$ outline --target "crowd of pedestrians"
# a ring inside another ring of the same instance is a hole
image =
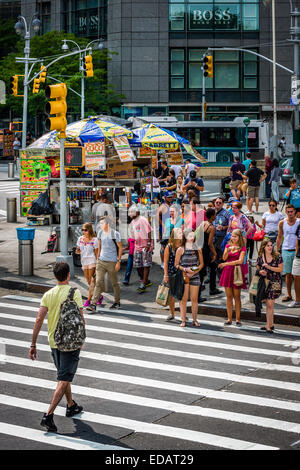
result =
[[[242,164],[237,157],[230,169],[231,181],[231,196],[227,202],[222,194],[205,206],[201,204],[200,198],[204,188],[204,181],[198,174],[199,168],[188,160],[185,166],[175,165],[169,168],[164,160],[155,175],[159,190],[155,193],[158,199],[154,218],[147,217],[140,204],[134,204],[128,210],[129,224],[127,247],[128,257],[123,286],[129,286],[133,269],[137,270],[139,281],[136,292],[141,295],[152,286],[150,276],[154,248],[158,240],[160,249],[160,263],[163,271],[162,280],[166,286],[170,286],[170,277],[175,275],[178,270],[182,271],[185,282],[183,295],[180,301],[181,327],[186,326],[187,302],[189,298],[192,305],[192,324],[198,328],[197,313],[199,304],[208,300],[202,293],[208,283],[210,297],[220,295],[225,290],[227,306],[226,326],[232,323],[234,304],[237,326],[241,326],[241,291],[249,288],[249,259],[255,265],[258,278],[265,278],[264,291],[260,287],[257,297],[257,312],[261,301],[266,301],[268,315],[266,331],[273,332],[274,301],[281,296],[283,273],[286,281],[287,294],[281,299],[291,308],[300,306],[299,290],[300,270],[299,239],[300,235],[298,197],[299,190],[295,180],[291,179],[291,187],[285,192],[286,216],[278,210],[279,197],[277,191],[279,173],[277,163],[267,157],[264,171],[258,168],[256,161],[248,154]],[[84,305],[90,314],[96,312],[97,304],[101,304],[103,298],[105,274],[109,276],[114,292],[114,301],[111,308],[118,309],[121,305],[118,275],[123,250],[120,233],[116,229],[116,219],[112,201],[105,193],[94,207],[92,216],[94,225],[84,223],[82,236],[78,239],[77,252],[81,254],[82,265],[89,288],[88,299]],[[258,213],[260,184],[265,180],[275,196],[268,201],[268,210],[263,213],[261,223],[254,219],[252,209],[253,203]],[[167,320],[172,321],[175,317],[175,298],[170,288],[168,302],[170,310]],[[246,194],[246,210],[243,201],[243,194]],[[253,259],[256,247],[258,259]],[[292,292],[294,282],[295,299]],[[296,207],[291,203],[296,201]]]

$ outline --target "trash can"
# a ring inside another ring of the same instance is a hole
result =
[[[17,222],[17,198],[13,197],[14,198],[8,198],[6,199],[7,205],[7,222],[8,222],[12,223]]]
[[[18,258],[19,262],[18,267],[18,271],[19,275],[26,276],[32,276],[34,270],[33,247],[33,242],[35,234],[35,229],[31,228],[17,228],[17,235],[19,243],[18,250]]]
[[[14,162],[8,162],[8,178],[14,178]]]

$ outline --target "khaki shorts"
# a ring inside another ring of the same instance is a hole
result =
[[[259,194],[260,186],[248,186],[247,193],[248,198],[258,198],[259,196]]]
[[[233,180],[235,181],[231,181],[229,185],[230,189],[237,190],[239,185],[242,183],[242,180]]]
[[[295,276],[300,276],[300,258],[295,257],[293,261],[292,270],[292,275]]]

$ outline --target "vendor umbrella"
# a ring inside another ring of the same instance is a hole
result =
[[[171,149],[175,150],[182,144],[189,144],[189,141],[188,141],[174,132],[160,127],[153,124],[147,124],[139,128],[133,129],[133,136],[132,140],[129,136],[131,146],[140,147],[147,147],[155,149]]]

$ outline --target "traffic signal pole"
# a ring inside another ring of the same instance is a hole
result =
[[[205,120],[205,100],[206,102],[205,95],[206,91],[205,84],[205,78],[206,78],[204,74],[202,74],[202,122],[206,121]]]
[[[28,94],[28,68],[29,64],[30,46],[30,34],[27,30],[25,37],[25,46],[24,50],[25,62],[24,86],[23,110],[23,126],[22,131],[23,129],[22,136],[22,149],[26,148],[27,123],[27,116]]]
[[[300,141],[300,131],[299,127],[300,123],[299,116],[300,80],[299,54],[300,32],[299,21],[300,13],[296,6],[293,11],[291,7],[292,26],[291,31],[291,40],[294,44],[294,74],[298,89],[297,90],[297,101],[294,107],[294,129],[293,136],[294,150],[293,154],[294,166],[294,172],[295,172],[298,184],[300,184],[300,149],[299,145]]]

